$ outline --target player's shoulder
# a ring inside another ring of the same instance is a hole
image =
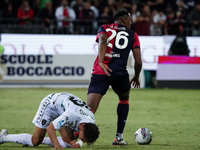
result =
[[[112,28],[110,29],[117,28],[118,27],[118,23],[114,23],[110,24],[104,24],[99,27],[99,30],[103,29],[107,30],[105,29]]]
[[[130,35],[131,35],[135,38],[139,37],[138,36],[138,35],[134,30],[127,28],[127,30],[126,30],[129,34]]]

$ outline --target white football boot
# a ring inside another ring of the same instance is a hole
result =
[[[115,136],[115,138],[112,144],[116,146],[124,145],[128,145],[128,143],[123,140],[124,139],[118,140]]]
[[[7,130],[6,129],[2,129],[2,131],[0,133],[0,145],[4,143],[3,141],[3,137],[4,135],[8,135],[9,134]]]

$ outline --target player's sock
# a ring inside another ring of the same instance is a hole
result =
[[[122,136],[121,136],[123,132],[125,125],[129,110],[129,100],[120,100],[118,104],[117,111],[118,117],[117,128],[117,132],[116,137],[118,137],[122,139]]]
[[[67,148],[71,148],[71,145],[63,141],[61,137],[57,137],[59,143],[61,147]],[[53,146],[53,145],[49,137],[44,137],[42,144],[44,144],[48,145]]]
[[[21,134],[9,134],[3,137],[3,140],[6,142],[11,142],[23,144],[33,146],[31,138],[33,136],[31,134],[23,133]]]
[[[117,139],[119,141],[123,139],[123,133],[116,133],[116,136],[115,136]]]

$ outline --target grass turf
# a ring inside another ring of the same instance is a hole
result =
[[[97,125],[98,125],[101,133],[99,139],[92,145],[90,147],[85,144],[81,149],[86,150],[102,150],[104,149],[109,150],[115,149],[154,150],[195,150],[200,149],[200,90],[186,90],[164,89],[132,89],[130,97],[130,107],[129,114],[124,132],[124,140],[128,142],[128,146],[120,147],[112,146],[112,142],[114,138],[116,130],[116,123],[117,119],[116,110],[118,102],[118,97],[110,88],[107,93],[103,98],[95,115]],[[87,98],[87,89],[64,89],[34,88],[32,89],[0,89],[0,130],[6,128],[10,134],[27,133],[33,134],[34,125],[32,124],[32,120],[42,99],[48,94],[56,92],[69,92],[79,97],[85,102]],[[145,127],[150,129],[153,133],[153,142],[149,145],[138,145],[134,140],[134,132],[141,127]],[[0,146],[1,150],[13,149],[17,150],[24,149],[22,150],[39,149],[50,149],[50,146],[42,145],[35,147],[22,148],[21,145],[14,143],[5,143]]]

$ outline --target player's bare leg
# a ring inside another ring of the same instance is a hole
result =
[[[42,143],[42,142],[44,138],[46,133],[46,129],[38,128],[40,127],[35,126],[33,134],[31,139],[32,139],[33,146],[37,146]]]
[[[121,95],[118,95],[118,96],[120,100],[128,100],[129,99],[130,89],[129,91]]]
[[[117,125],[117,132],[115,138],[113,142],[113,145],[125,145],[129,144],[127,143],[123,140],[123,132],[125,125],[129,110],[129,97],[130,89],[129,91],[121,95],[118,95],[119,99],[119,101],[117,109],[118,120]]]
[[[98,108],[99,104],[101,100],[102,96],[103,95],[95,93],[91,93],[89,94],[88,95],[87,100],[87,104],[91,109],[92,107],[93,113],[95,113]]]
[[[18,143],[22,144],[26,146],[30,145],[31,146],[36,146],[42,143],[43,140],[46,132],[46,129],[42,129],[35,126],[34,132],[33,135],[27,133],[15,134],[8,134],[8,131],[6,135],[5,133],[2,139],[2,142],[11,142]]]

